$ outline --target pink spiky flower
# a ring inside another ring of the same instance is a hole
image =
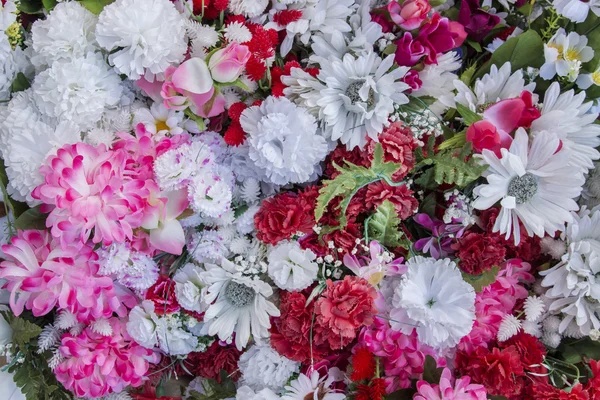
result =
[[[487,399],[487,393],[484,385],[475,384],[471,384],[471,378],[468,376],[464,376],[459,379],[453,379],[450,369],[444,368],[439,384],[431,384],[421,380],[417,384],[418,393],[413,398],[413,400],[483,400]]]

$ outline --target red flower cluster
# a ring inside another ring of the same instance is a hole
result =
[[[374,376],[376,367],[376,363],[374,355],[365,347],[355,347],[354,353],[351,360],[352,364],[352,372],[350,377],[352,381],[357,382],[363,380],[369,380]]]
[[[213,19],[218,18],[221,12],[226,10],[228,6],[229,0],[193,0],[193,11],[195,15],[200,15],[202,14],[205,19]]]
[[[233,380],[237,381],[240,376],[238,369],[238,362],[242,353],[233,345],[222,346],[219,341],[215,341],[205,352],[197,353],[190,353],[184,363],[187,369],[192,372],[195,376],[200,376],[205,378],[214,379],[221,383],[220,371],[224,370]]]
[[[233,146],[238,146],[244,143],[246,137],[246,133],[241,126],[240,122],[240,117],[243,111],[249,106],[242,102],[238,102],[231,105],[228,111],[228,115],[231,120],[230,124],[224,135],[224,140],[228,145]]]
[[[386,393],[386,384],[384,379],[380,378],[376,378],[371,381],[370,384],[362,384],[357,386],[355,395],[354,400],[383,400]]]
[[[150,287],[146,293],[146,300],[150,300],[154,303],[156,314],[160,315],[173,313],[179,310],[180,306],[177,301],[175,293],[175,284],[167,275],[161,275],[155,284],[151,287]]]
[[[246,25],[252,34],[252,39],[244,44],[247,46],[251,54],[251,56],[246,65],[246,71],[249,77],[254,81],[260,80],[264,75],[267,70],[266,62],[265,61],[275,55],[275,49],[279,41],[277,32],[273,29],[265,29],[262,25],[251,23]]]
[[[490,269],[494,266],[498,266],[504,262],[506,253],[505,247],[497,240],[497,236],[491,236],[479,233],[469,232],[458,239],[457,243],[452,245],[452,248],[457,251],[456,255],[460,260],[459,266],[462,271],[474,275],[478,275]]]

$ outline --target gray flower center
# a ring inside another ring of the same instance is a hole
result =
[[[375,101],[374,96],[374,92],[372,88],[369,88],[368,97],[366,100],[367,101],[363,100],[359,93],[360,89],[362,88],[366,81],[366,80],[362,79],[351,82],[346,89],[345,93],[354,105],[359,102],[367,102],[366,103],[369,109],[374,105]]]
[[[527,173],[520,177],[518,176],[513,178],[510,182],[508,186],[508,195],[515,197],[517,204],[523,204],[527,202],[532,199],[535,194],[537,193],[538,185],[536,178],[531,173]]]
[[[252,303],[256,295],[255,290],[245,285],[232,281],[226,287],[225,294],[230,303],[235,306],[239,308],[244,307]]]

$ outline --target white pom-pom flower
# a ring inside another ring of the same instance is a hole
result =
[[[315,261],[317,256],[309,249],[303,250],[297,242],[286,242],[280,243],[269,251],[268,257],[268,273],[278,287],[284,290],[293,291],[303,290],[312,284],[317,277],[318,269],[318,265]]]
[[[292,375],[299,372],[300,363],[288,359],[282,356],[268,344],[257,344],[241,355],[238,364],[239,369],[242,374],[242,382],[257,391],[267,388],[277,392],[284,387]]]

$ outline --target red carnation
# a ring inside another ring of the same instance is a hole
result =
[[[346,161],[356,165],[368,167],[370,166],[370,161],[365,156],[365,152],[357,147],[348,151],[345,145],[340,145],[334,149],[334,151],[329,154],[326,160],[325,175],[332,179],[341,173],[334,167],[334,164],[340,167],[347,167]]]
[[[596,400],[596,397],[590,397],[590,395],[580,383],[578,383],[572,387],[570,392],[566,392],[547,383],[543,383],[539,384],[532,385],[532,400]]]
[[[413,196],[413,191],[408,189],[406,185],[396,186],[391,186],[382,180],[368,185],[366,196],[366,206],[371,209],[374,209],[388,199],[393,204],[400,218],[404,220],[416,212],[418,206],[418,202]]]
[[[237,380],[240,376],[238,369],[238,362],[242,353],[233,345],[222,346],[219,341],[215,341],[205,352],[190,353],[184,363],[186,368],[196,376],[200,376],[205,378],[214,379],[221,383],[220,373],[222,369],[231,376],[233,380]]]
[[[384,160],[388,162],[394,162],[403,165],[393,176],[394,181],[401,181],[414,166],[415,162],[414,152],[418,146],[413,136],[412,130],[401,122],[394,122],[388,127],[384,129],[382,133],[378,136],[379,143],[381,143],[384,153]],[[377,143],[370,139],[367,148],[371,160],[373,155],[374,150]]]
[[[315,223],[311,205],[306,203],[305,199],[301,196],[290,192],[284,192],[264,201],[260,209],[255,216],[254,220],[257,231],[257,237],[264,242],[275,245],[280,241],[289,238],[297,232],[310,233]]]
[[[473,232],[467,232],[456,243],[452,245],[452,248],[457,251],[456,255],[460,260],[459,266],[462,271],[474,275],[478,275],[490,269],[494,266],[498,266],[504,261],[506,253],[505,247],[495,237]]]
[[[167,275],[161,275],[155,284],[148,289],[145,299],[154,302],[156,314],[161,315],[175,312],[179,310],[180,306],[177,301],[175,294],[175,284]]]
[[[369,380],[373,377],[375,373],[376,363],[374,356],[366,347],[361,347],[357,349],[352,357],[352,367],[351,380],[355,382],[363,380]]]

